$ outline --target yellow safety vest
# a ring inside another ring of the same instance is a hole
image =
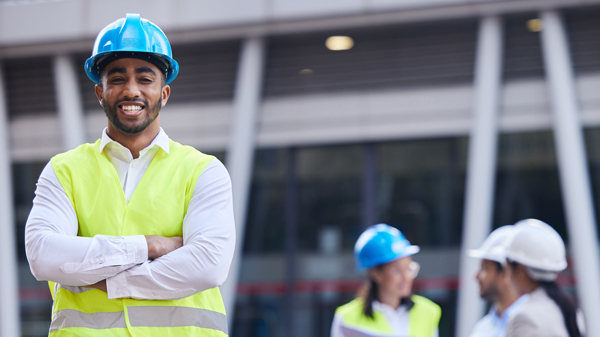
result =
[[[53,170],[74,207],[79,225],[78,236],[91,237],[98,234],[116,236],[143,235],[182,236],[182,223],[199,176],[214,157],[203,154],[192,148],[170,141],[169,154],[162,150],[157,152],[131,198],[127,204],[117,172],[104,153],[99,153],[100,139],[94,144],[85,144],[51,159]],[[199,336],[220,337],[227,336],[227,319],[219,288],[213,288],[179,300],[162,300],[108,299],[106,292],[95,289],[57,285],[53,292],[53,314],[49,337],[82,336],[98,337],[187,336]]]
[[[347,337],[352,337],[395,336],[393,331],[385,315],[377,310],[373,310],[373,319],[364,315],[363,306],[363,300],[359,298],[337,308],[336,315],[342,316],[342,329]],[[409,337],[432,337],[439,325],[441,314],[441,309],[438,305],[426,298],[416,295],[411,295],[414,305],[409,312]]]

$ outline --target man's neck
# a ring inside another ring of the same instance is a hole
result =
[[[495,303],[496,309],[498,316],[502,316],[506,309],[516,301],[516,296],[501,296]]]
[[[525,294],[528,294],[534,291],[538,288],[540,284],[539,282],[528,279],[524,280],[519,284],[515,286],[517,286],[517,292],[519,296],[521,296]]]
[[[160,131],[160,127],[158,123],[151,124],[148,128],[141,132],[137,134],[127,134],[122,132],[118,130],[109,122],[107,132],[108,136],[113,140],[119,143],[130,151],[134,159],[138,158],[140,154],[140,151],[149,146]]]

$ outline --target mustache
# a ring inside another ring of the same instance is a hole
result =
[[[122,99],[115,101],[114,106],[118,106],[120,103],[127,102],[135,102],[144,104],[144,106],[149,106],[148,101],[140,99],[141,98],[136,98],[132,99]]]

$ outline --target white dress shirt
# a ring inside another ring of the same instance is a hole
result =
[[[26,224],[25,237],[26,251],[32,273],[39,280],[54,281],[65,287],[82,287],[106,279],[108,298],[126,298],[167,300],[183,298],[220,285],[225,281],[232,259],[236,240],[233,214],[230,178],[224,165],[215,158],[207,166],[198,179],[183,222],[183,247],[152,261],[148,261],[148,248],[144,235],[118,236],[97,235],[93,237],[79,237],[77,217],[74,208],[57,178],[51,164],[47,164],[39,178],[32,209]],[[104,151],[118,174],[127,203],[159,149],[169,153],[169,138],[161,128],[159,133],[148,147],[140,151],[139,157],[135,159],[127,148],[109,138],[105,128],[103,132],[99,152]]]
[[[496,309],[493,305],[490,309],[489,313],[477,322],[472,331],[470,337],[506,337],[506,330],[509,319],[513,316],[517,309],[521,307],[528,299],[530,295],[524,295],[520,297],[507,308],[505,310],[502,315],[499,315]]]

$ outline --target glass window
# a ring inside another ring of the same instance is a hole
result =
[[[600,127],[585,129],[585,142],[586,146],[591,188],[592,190],[596,219],[600,219]],[[600,233],[600,227],[596,230]],[[596,221],[597,225],[598,227],[598,221]]]
[[[38,337],[47,336],[50,322],[52,303],[47,282],[40,282],[35,279],[31,273],[25,254],[24,237],[25,225],[31,209],[37,181],[47,162],[42,163],[34,163],[14,164],[12,168],[15,214],[18,257],[19,287],[21,325],[22,331],[24,336]]]
[[[264,337],[286,336],[286,324],[285,241],[285,208],[286,180],[288,172],[289,149],[262,149],[256,151],[254,158],[254,166],[246,220],[246,226],[244,238],[244,250],[236,299],[234,327],[232,333],[232,337],[250,337],[259,336]]]
[[[409,241],[422,246],[460,246],[462,227],[467,146],[467,139],[462,137],[438,139],[384,143],[377,146],[378,184],[376,202],[379,221],[398,228],[403,232]]]
[[[565,225],[565,219],[553,137],[550,131],[510,134],[502,134],[499,139],[494,212],[494,227],[511,224],[519,220],[527,218],[536,218],[546,222],[557,230],[566,242],[568,238]]]
[[[361,182],[363,166],[363,147],[359,145],[346,145],[298,149],[297,154],[297,171],[299,201],[298,246],[301,251],[308,251],[331,252],[343,249],[348,251],[352,250],[356,239],[361,231]]]
[[[387,222],[403,230],[412,242],[426,247],[417,260],[423,264],[421,275],[415,282],[415,291],[439,303],[445,309],[440,328],[441,335],[451,334],[454,329],[459,252],[462,225],[467,139],[463,137],[371,144],[360,144],[282,149],[264,149],[256,152],[246,229],[244,253],[237,298],[234,337],[271,336],[328,336],[335,309],[353,299],[364,278],[355,272],[353,253],[354,243],[366,225],[365,213],[374,212],[373,218],[380,222]],[[296,235],[289,235],[290,228]]]
[[[282,252],[284,248],[284,200],[287,163],[287,151],[283,149],[267,149],[256,151],[254,161],[253,178],[250,192],[244,243],[244,253]]]

